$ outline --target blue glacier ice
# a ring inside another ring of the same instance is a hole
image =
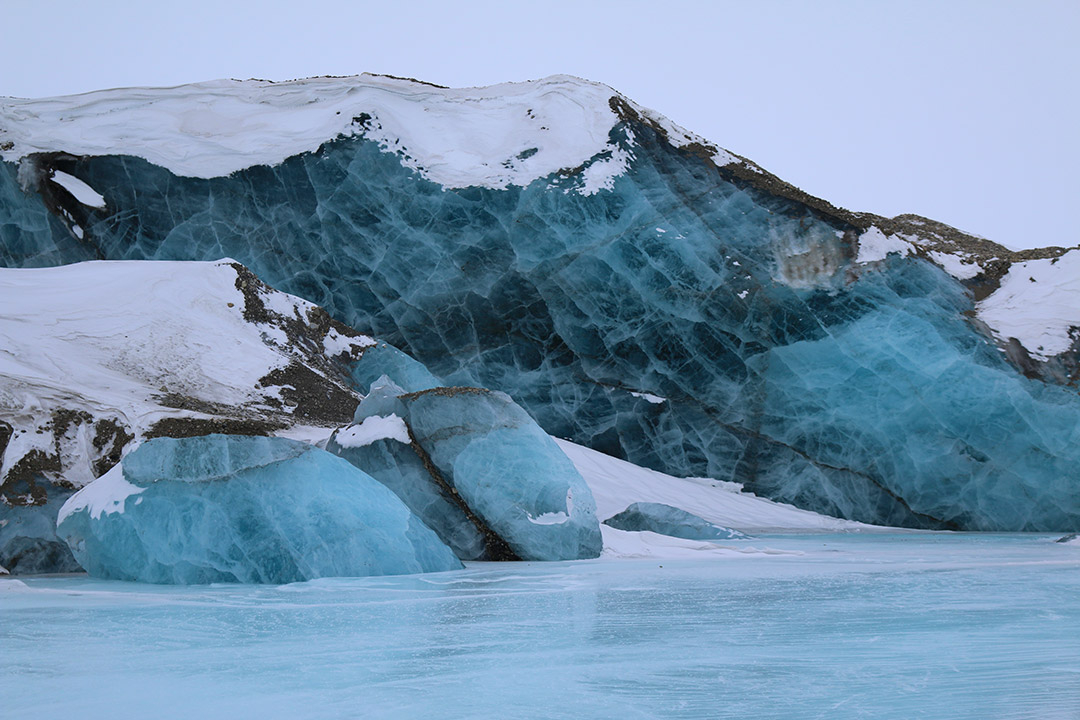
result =
[[[381,342],[364,350],[360,358],[353,362],[350,367],[350,375],[355,387],[362,390],[368,388],[384,376],[405,392],[415,392],[441,386],[442,382],[437,378],[422,364],[396,348]]]
[[[325,446],[328,451],[345,459],[388,487],[448,545],[459,558],[466,560],[493,559],[511,559],[504,550],[504,543],[473,514],[447,483],[440,484],[432,475],[432,469],[421,449],[399,438],[376,434],[357,440],[347,439],[352,428],[346,428],[333,434]],[[373,383],[369,393],[357,409],[355,426],[363,430],[365,419],[381,420],[383,416],[398,418],[408,416],[400,397],[404,390],[384,376]]]
[[[54,517],[56,512],[73,492],[53,487],[48,509],[38,505],[11,505],[0,501],[0,565],[13,574],[59,573],[76,572],[81,570],[64,541],[57,537]]]
[[[464,559],[568,560],[599,557],[602,546],[594,499],[582,476],[554,441],[508,395],[477,388],[439,387],[407,394],[386,376],[375,383],[356,411],[355,425],[333,435],[326,449],[340,455],[391,488]],[[368,434],[368,423],[389,420],[402,423],[408,434],[397,439]]]
[[[680,538],[705,541],[749,539],[747,535],[736,530],[716,525],[685,510],[661,503],[638,502],[632,504],[623,511],[604,521],[605,525],[624,531],[647,531]]]
[[[67,542],[80,565],[93,577],[171,584],[197,584],[217,582],[286,583],[332,576],[369,576],[441,571],[462,567],[449,548],[389,490],[348,463],[313,446],[282,438],[213,435],[182,439],[158,438],[145,443],[125,458],[121,464],[76,494],[61,511],[57,532]]]
[[[672,145],[663,129],[625,108],[608,141],[632,159],[610,188],[583,195],[573,168],[518,186],[447,188],[425,179],[374,140],[343,136],[272,167],[256,166],[211,179],[180,177],[135,156],[41,156],[36,162],[79,177],[107,198],[107,208],[67,207],[85,234],[79,241],[44,200],[45,188],[21,190],[13,163],[0,163],[0,265],[31,266],[95,259],[238,259],[271,285],[323,305],[338,319],[396,345],[448,385],[486,387],[507,392],[550,433],[667,473],[739,481],[750,491],[826,513],[873,522],[927,528],[1080,531],[1080,400],[1074,390],[1027,377],[973,320],[975,295],[992,287],[995,278],[981,274],[961,283],[919,253],[857,264],[857,239],[869,224],[867,217],[838,210],[766,175],[715,164],[699,147]],[[407,390],[432,382],[403,367],[390,376]],[[376,368],[357,375],[361,384],[382,373]]]

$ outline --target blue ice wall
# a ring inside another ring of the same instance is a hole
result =
[[[313,446],[281,438],[211,435],[185,439],[159,438],[146,442],[124,459],[121,466],[86,487],[70,501],[85,506],[61,518],[57,530],[84,569],[94,577],[158,583],[193,584],[217,582],[286,583],[332,576],[393,575],[457,569],[462,565],[447,546],[388,489],[347,462]],[[116,504],[102,503],[103,485],[121,485]]]
[[[581,182],[572,172],[538,180],[525,188],[447,190],[418,176],[370,141],[343,138],[274,167],[256,167],[212,180],[181,178],[139,159],[118,156],[51,162],[92,185],[108,202],[108,211],[77,210],[87,241],[80,243],[43,209],[40,197],[17,189],[13,167],[5,164],[0,183],[3,265],[31,265],[96,257],[178,259],[237,258],[274,286],[324,305],[339,319],[400,346],[448,384],[495,388],[510,393],[549,432],[676,475],[709,475],[820,511],[868,521],[927,527],[1048,530],[1080,530],[1080,500],[1074,432],[1080,409],[1075,393],[1022,378],[964,317],[973,300],[959,283],[923,259],[894,259],[875,269],[851,263],[853,229],[795,202],[754,188],[690,152],[675,151],[647,125],[636,123],[611,132],[634,156],[632,168],[608,190],[585,196],[572,190]],[[926,408],[931,386],[966,410],[951,414]],[[931,357],[903,349],[910,342],[933,344]],[[929,357],[954,363],[947,383]],[[1003,428],[1012,428],[1008,455],[997,444]],[[857,343],[854,336],[869,332],[874,342]]]

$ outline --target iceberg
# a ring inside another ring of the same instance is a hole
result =
[[[219,582],[288,583],[323,577],[385,575],[446,571],[463,567],[448,547],[387,488],[343,460],[307,444],[282,438],[213,435],[183,439],[157,438],[142,445],[111,470],[71,497],[59,512],[57,530],[83,568],[93,577],[168,584],[195,584]]]
[[[736,540],[749,539],[748,535],[733,529],[719,526],[709,522],[685,510],[660,503],[647,503],[639,502],[631,505],[625,510],[604,521],[605,525],[621,530],[638,532],[645,531],[684,539],[709,541],[720,540]]]
[[[385,376],[375,383],[355,413],[354,425],[334,434],[326,449],[345,458],[389,487],[464,559],[567,560],[598,557],[603,546],[591,491],[572,463],[553,440],[507,394],[476,388],[439,387],[408,394]],[[372,423],[382,431],[372,432]]]

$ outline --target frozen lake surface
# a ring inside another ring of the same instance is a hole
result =
[[[721,718],[1080,718],[1080,544],[1055,544],[1056,536],[905,533],[770,535],[723,545],[740,550],[688,559],[599,560],[568,563],[473,564],[464,571],[419,576],[323,580],[293,585],[170,587],[93,580],[82,576],[0,580],[0,716],[6,718],[408,718],[476,717]]]

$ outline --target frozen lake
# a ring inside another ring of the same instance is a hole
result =
[[[401,717],[808,718],[1080,718],[1080,544],[1054,544],[1057,536],[906,533],[769,535],[725,545],[740,550],[696,559],[605,560],[570,563],[475,564],[463,571],[422,576],[324,580],[285,586],[162,587],[64,577],[0,580],[0,715],[7,720],[30,718],[308,718]]]

